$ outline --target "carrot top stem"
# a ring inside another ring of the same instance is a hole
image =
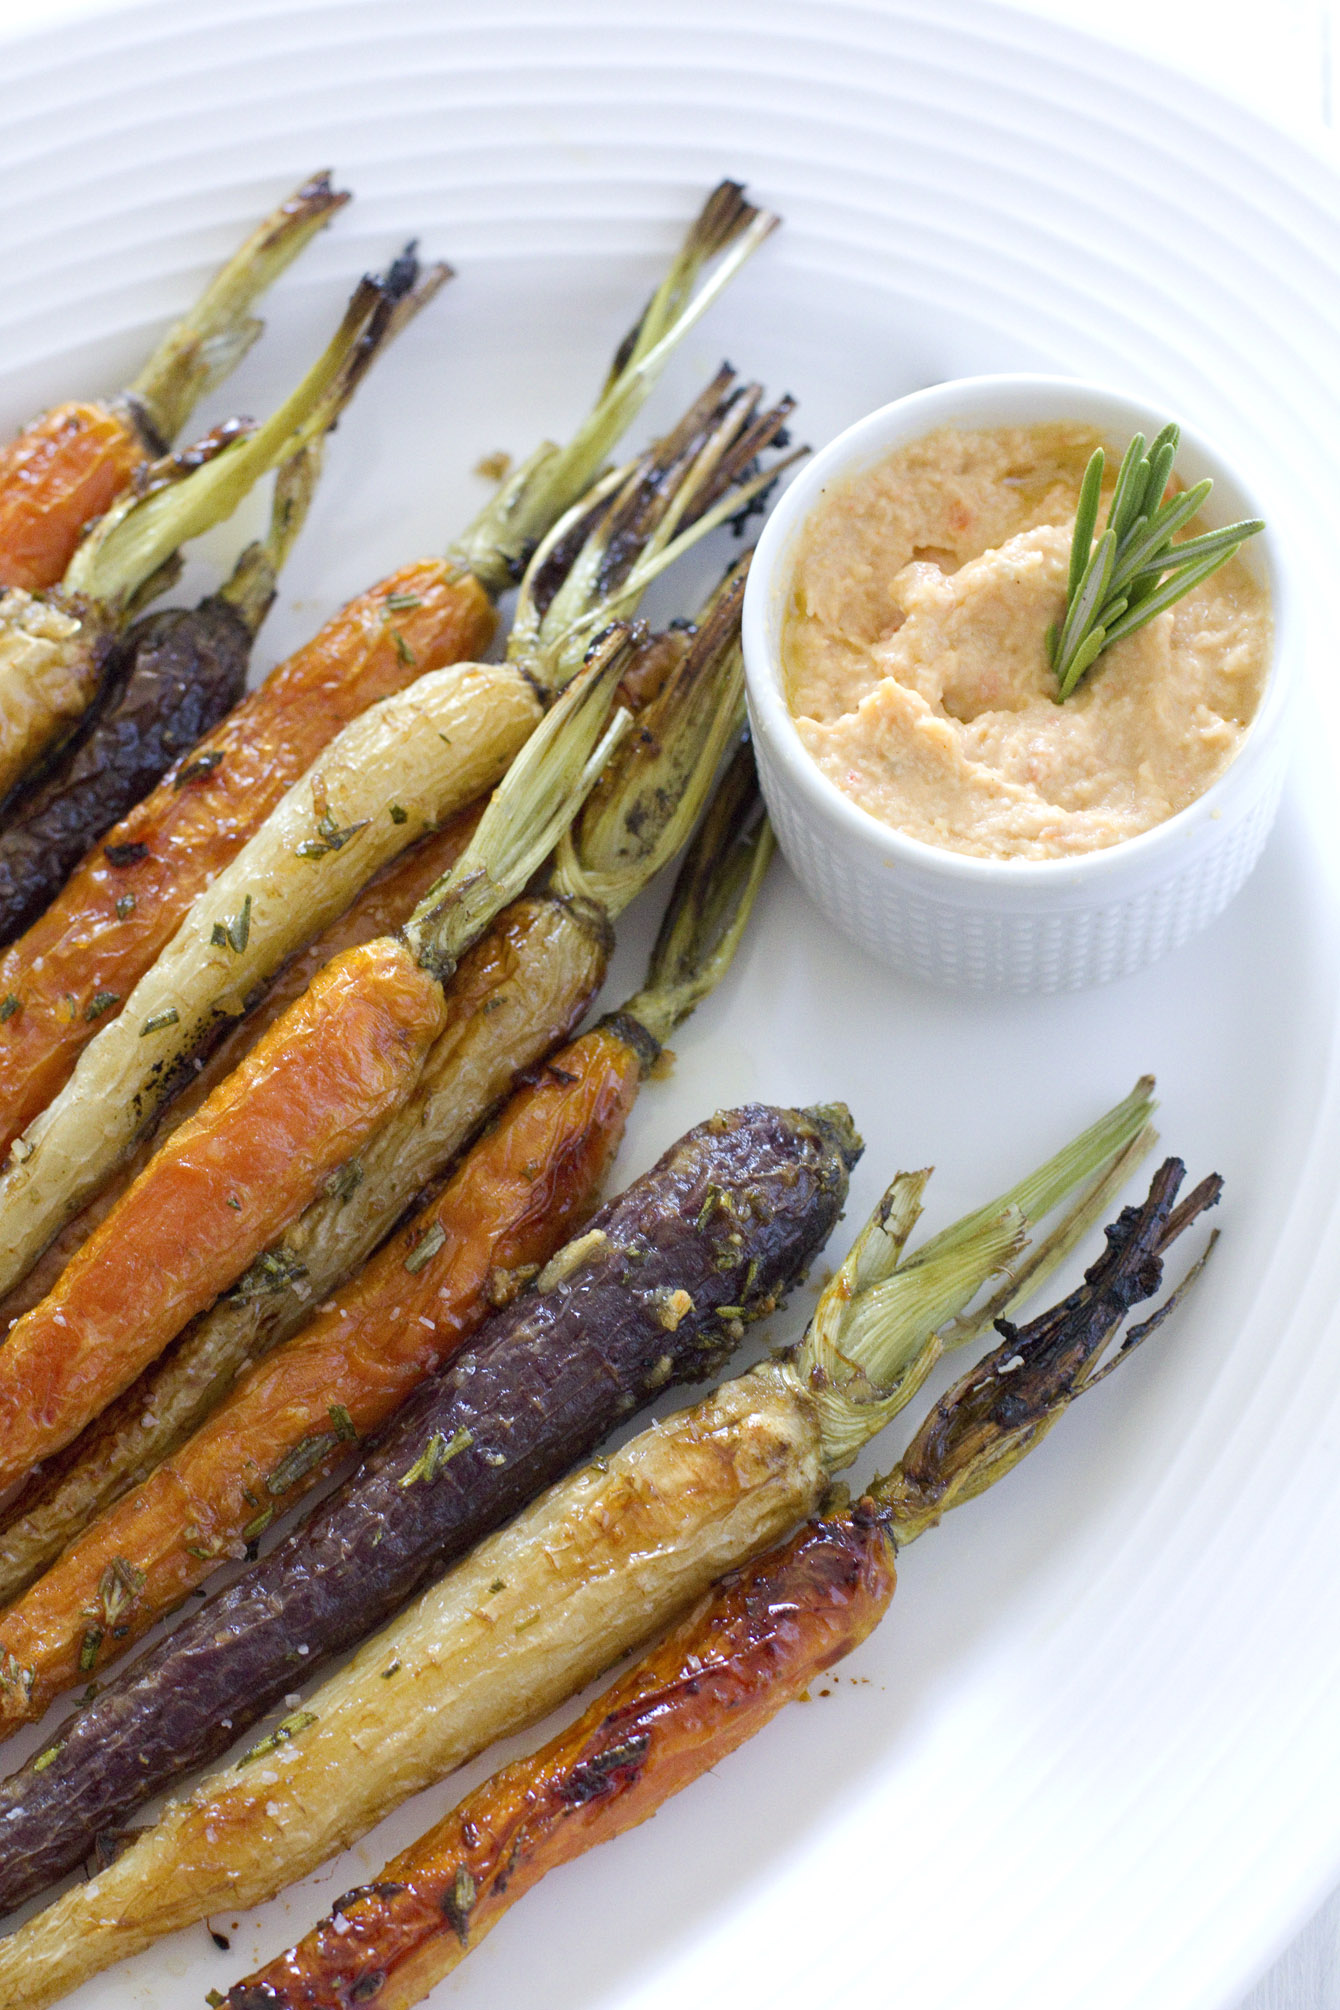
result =
[[[774,849],[772,833],[764,813],[751,751],[746,744],[738,750],[714,795],[693,844],[682,865],[652,953],[646,986],[626,1003],[620,1015],[636,1020],[659,1044],[715,989],[735,955]]]
[[[475,576],[495,598],[519,581],[546,529],[591,488],[614,442],[631,424],[675,348],[780,220],[746,202],[741,185],[725,180],[711,193],[641,317],[618,347],[594,408],[564,448],[545,441],[506,481],[446,554]],[[720,260],[700,286],[699,278],[713,260]]]
[[[65,589],[111,605],[123,605],[171,559],[181,544],[204,533],[231,514],[250,487],[279,462],[290,459],[332,426],[374,357],[403,325],[407,315],[428,302],[449,275],[446,266],[432,266],[422,273],[412,256],[397,260],[385,278],[365,277],[355,290],[333,340],[292,393],[258,429],[230,439],[223,449],[196,466],[193,455],[182,457],[162,471],[167,478],[141,495],[130,495],[108,513],[79,546],[62,582]]]
[[[838,1471],[909,1401],[949,1345],[961,1344],[982,1328],[968,1309],[994,1276],[1006,1279],[990,1306],[993,1318],[1034,1288],[1083,1232],[1103,1214],[1114,1187],[1149,1146],[1152,1079],[1143,1077],[1128,1097],[1017,1185],[903,1257],[906,1243],[918,1218],[929,1172],[899,1174],[886,1192],[820,1300],[796,1358],[797,1371],[809,1386],[819,1411],[825,1463]],[[1032,1228],[1078,1188],[1082,1190],[1053,1234],[1025,1256]]]
[[[188,313],[172,325],[124,396],[158,449],[163,452],[185,424],[194,406],[236,368],[265,325],[249,311],[319,230],[350,200],[348,193],[333,191],[328,171],[311,177],[268,215],[210,281]]]
[[[1106,1376],[1160,1325],[1201,1271],[1215,1237],[1181,1284],[1155,1313],[1128,1333],[1116,1355],[1099,1364],[1133,1304],[1157,1294],[1162,1280],[1162,1256],[1178,1234],[1219,1199],[1223,1181],[1209,1175],[1178,1210],[1173,1207],[1186,1168],[1172,1157],[1159,1166],[1143,1203],[1126,1208],[1106,1230],[1107,1246],[1075,1292],[1022,1328],[999,1319],[1000,1344],[952,1387],[933,1408],[894,1470],[865,1491],[886,1514],[895,1540],[901,1547],[938,1521],[947,1510],[985,1491],[1022,1459],[1046,1434],[1076,1396]]]
[[[608,719],[611,700],[632,653],[630,630],[616,624],[596,647],[581,675],[528,738],[493,795],[471,841],[451,870],[432,886],[401,931],[418,962],[445,983],[464,952],[502,908],[520,894],[587,797],[632,721],[622,706]]]
[[[557,893],[593,900],[612,916],[617,915],[650,878],[681,851],[701,812],[723,757],[744,730],[744,703],[740,623],[748,556],[734,564],[697,618],[691,641],[654,696],[637,710],[637,727],[558,846],[551,888]]]
[[[784,444],[793,401],[787,398],[764,410],[757,385],[737,385],[733,371],[725,365],[675,427],[637,460],[611,472],[558,522],[538,546],[523,581],[509,641],[508,660],[524,660],[540,682],[561,690],[579,666],[592,638],[610,621],[630,614],[653,581],[719,524],[743,517],[797,454],[759,470],[758,457],[767,446]]]
[[[325,442],[324,434],[311,441],[279,468],[276,476],[269,525],[265,538],[249,544],[241,553],[228,580],[219,589],[217,597],[234,609],[253,636],[257,633],[273,601],[279,574],[305,521],[322,470]]]

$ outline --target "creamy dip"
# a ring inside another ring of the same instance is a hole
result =
[[[977,856],[1046,859],[1102,849],[1161,822],[1200,796],[1233,757],[1259,702],[1268,669],[1271,627],[1267,596],[1237,557],[1139,631],[1111,646],[1065,704],[1057,705],[1045,635],[1064,613],[1070,547],[1081,478],[1100,435],[1075,423],[979,430],[940,429],[827,490],[801,531],[781,643],[788,699],[804,744],[823,772],[863,809],[915,839]]]

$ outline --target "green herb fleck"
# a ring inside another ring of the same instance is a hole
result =
[[[337,1169],[325,1182],[325,1193],[343,1206],[358,1188],[364,1177],[362,1165],[359,1160],[353,1158]]]
[[[226,2010],[227,1998],[216,1989],[212,1987],[206,1994],[206,2003],[210,2006],[210,2010]]]
[[[408,820],[408,813],[400,804],[392,804],[389,809],[389,814],[393,823],[397,825],[404,825]]]
[[[237,1211],[241,1211],[242,1205],[240,1198],[236,1195],[229,1195],[227,1198],[227,1205],[231,1208]]]
[[[381,1671],[381,1679],[389,1679],[399,1672],[402,1665],[398,1659],[391,1663],[388,1667]]]
[[[421,598],[413,594],[401,593],[394,593],[387,596],[384,602],[385,608],[391,611],[398,612],[416,609],[422,605]]]
[[[95,1666],[104,1635],[103,1629],[92,1625],[85,1632],[81,1646],[78,1665],[80,1673],[89,1674]]]
[[[358,1432],[347,1408],[341,1403],[332,1403],[327,1407],[337,1436],[340,1440],[347,1442],[357,1442]]]
[[[307,1275],[306,1266],[297,1259],[280,1249],[263,1251],[242,1275],[229,1294],[236,1300],[242,1301],[284,1290]]]
[[[444,1916],[453,1928],[462,1944],[467,1942],[470,1916],[476,1902],[477,1890],[475,1881],[467,1865],[463,1864],[458,1868],[452,1888],[442,1899],[441,1908]]]
[[[92,1023],[104,1015],[120,1002],[120,994],[109,991],[98,991],[93,997],[86,1008],[84,1016],[87,1023]]]
[[[398,660],[405,666],[415,666],[416,658],[398,629],[393,629],[391,632]]]
[[[418,1274],[444,1246],[447,1240],[446,1233],[440,1222],[434,1222],[423,1235],[404,1262],[404,1269],[411,1274]]]
[[[257,1539],[268,1527],[273,1520],[276,1511],[273,1506],[269,1506],[244,1527],[242,1534],[244,1541],[251,1542]]]
[[[239,1759],[236,1769],[240,1770],[257,1760],[275,1751],[283,1744],[290,1741],[318,1720],[316,1713],[309,1711],[298,1711],[283,1720],[271,1734],[261,1740]]]
[[[174,788],[179,790],[195,779],[200,779],[214,771],[223,762],[224,754],[219,750],[210,750],[187,763],[179,772],[175,779]]]
[[[295,855],[301,858],[318,859],[325,857],[329,853],[330,847],[316,840],[305,840],[295,847]]]
[[[43,1771],[55,1760],[63,1746],[65,1741],[61,1740],[44,1751],[34,1762],[33,1769],[36,1774]]]
[[[99,1581],[98,1595],[105,1627],[111,1629],[123,1618],[147,1583],[146,1574],[123,1557],[116,1556],[104,1570]]]
[[[115,904],[116,917],[120,920],[125,920],[135,911],[137,903],[135,894],[124,894],[118,898]]]
[[[227,922],[215,922],[211,932],[211,946],[229,947],[234,953],[240,955],[245,951],[249,938],[252,902],[252,897],[248,894],[244,899],[241,910],[234,918]]]
[[[7,1021],[21,1010],[21,1001],[14,992],[6,995],[0,1003],[0,1023]]]
[[[330,1432],[306,1436],[291,1449],[267,1477],[265,1482],[267,1490],[272,1496],[279,1497],[316,1467],[339,1443],[339,1436]]]
[[[489,1588],[490,1595],[495,1595],[502,1592],[506,1588],[504,1580],[499,1578],[493,1580]]]
[[[176,1008],[169,1007],[147,1019],[141,1030],[141,1038],[172,1025],[179,1023],[179,1014]]]
[[[474,1443],[473,1434],[463,1425],[454,1434],[449,1443],[441,1432],[434,1432],[421,1456],[399,1481],[400,1488],[406,1488],[421,1481],[432,1483],[450,1460]]]

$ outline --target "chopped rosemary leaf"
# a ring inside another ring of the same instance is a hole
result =
[[[34,1773],[39,1773],[46,1769],[57,1757],[65,1741],[61,1740],[49,1747],[34,1761],[33,1767]]]
[[[86,1022],[93,1023],[120,1002],[120,994],[110,991],[98,991],[93,997],[86,1008],[84,1016]]]
[[[381,1679],[389,1679],[399,1672],[402,1665],[399,1660],[395,1660],[388,1667],[381,1671]]]
[[[394,593],[387,596],[384,602],[385,608],[394,612],[409,611],[422,606],[421,598],[413,594],[401,593]]]
[[[358,1432],[347,1408],[341,1403],[332,1403],[327,1407],[338,1438],[347,1442],[357,1442]]]
[[[305,1437],[289,1451],[268,1476],[265,1483],[267,1490],[272,1496],[279,1497],[316,1467],[339,1443],[339,1436],[334,1433],[320,1433]]]
[[[227,1998],[215,1988],[211,1988],[207,1991],[205,2000],[210,2010],[226,2010]]]
[[[267,1250],[262,1252],[242,1275],[234,1286],[230,1295],[240,1301],[282,1290],[307,1275],[306,1267],[296,1258],[282,1251]]]
[[[413,1275],[423,1269],[444,1246],[447,1240],[446,1232],[439,1222],[434,1222],[404,1261],[404,1269]]]
[[[21,1010],[21,1001],[14,992],[6,995],[0,1003],[0,1023],[7,1021]]]
[[[423,1454],[401,1478],[399,1484],[402,1489],[422,1481],[432,1483],[450,1460],[473,1444],[473,1434],[463,1425],[454,1434],[449,1443],[441,1432],[434,1432]]]
[[[244,899],[241,910],[234,918],[227,922],[215,922],[211,932],[211,946],[229,947],[234,953],[240,955],[245,951],[249,939],[252,899],[249,894]]]
[[[176,1008],[169,1007],[147,1019],[141,1030],[141,1038],[179,1022],[179,1014]]]
[[[364,819],[345,827],[339,826],[328,809],[320,817],[317,824],[318,834],[328,849],[338,850],[355,835],[367,826],[371,819]]]
[[[363,1167],[357,1158],[348,1161],[327,1178],[324,1189],[327,1195],[343,1204],[351,1197],[363,1180]]]
[[[104,1570],[99,1581],[98,1595],[104,1626],[112,1629],[125,1615],[147,1583],[147,1577],[143,1571],[121,1556],[116,1556]]]
[[[240,1770],[277,1749],[317,1721],[317,1713],[310,1711],[298,1711],[287,1717],[277,1726],[276,1730],[261,1740],[239,1759],[236,1769]]]
[[[249,1543],[257,1539],[269,1526],[274,1518],[276,1510],[273,1505],[266,1508],[242,1529],[243,1540]]]
[[[408,820],[408,813],[399,803],[389,806],[389,814],[393,823],[397,825],[404,825]]]
[[[115,904],[116,917],[120,920],[125,920],[135,911],[137,903],[136,897],[132,892],[119,897]]]
[[[210,750],[187,763],[179,772],[174,781],[174,788],[179,790],[192,781],[206,776],[215,770],[223,761],[224,755],[221,750]]]
[[[397,657],[401,664],[412,668],[416,663],[416,658],[398,629],[391,631]]]
[[[231,1208],[237,1211],[241,1211],[242,1207],[242,1202],[236,1194],[227,1196],[227,1205]]]
[[[94,1668],[104,1636],[103,1630],[96,1626],[90,1626],[85,1632],[81,1646],[78,1665],[80,1673],[87,1674]]]
[[[305,840],[295,847],[295,855],[301,858],[318,859],[325,857],[329,853],[330,847],[316,840]]]

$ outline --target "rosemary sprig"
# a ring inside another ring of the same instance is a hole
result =
[[[1106,456],[1100,446],[1090,458],[1082,483],[1071,550],[1066,613],[1062,623],[1048,630],[1048,654],[1058,681],[1056,703],[1068,698],[1105,648],[1146,624],[1232,557],[1246,539],[1265,528],[1262,519],[1247,520],[1174,544],[1173,538],[1201,509],[1214,486],[1208,477],[1174,497],[1164,499],[1180,439],[1179,427],[1169,423],[1147,448],[1143,434],[1134,435],[1123,457],[1102,535],[1094,540]]]

